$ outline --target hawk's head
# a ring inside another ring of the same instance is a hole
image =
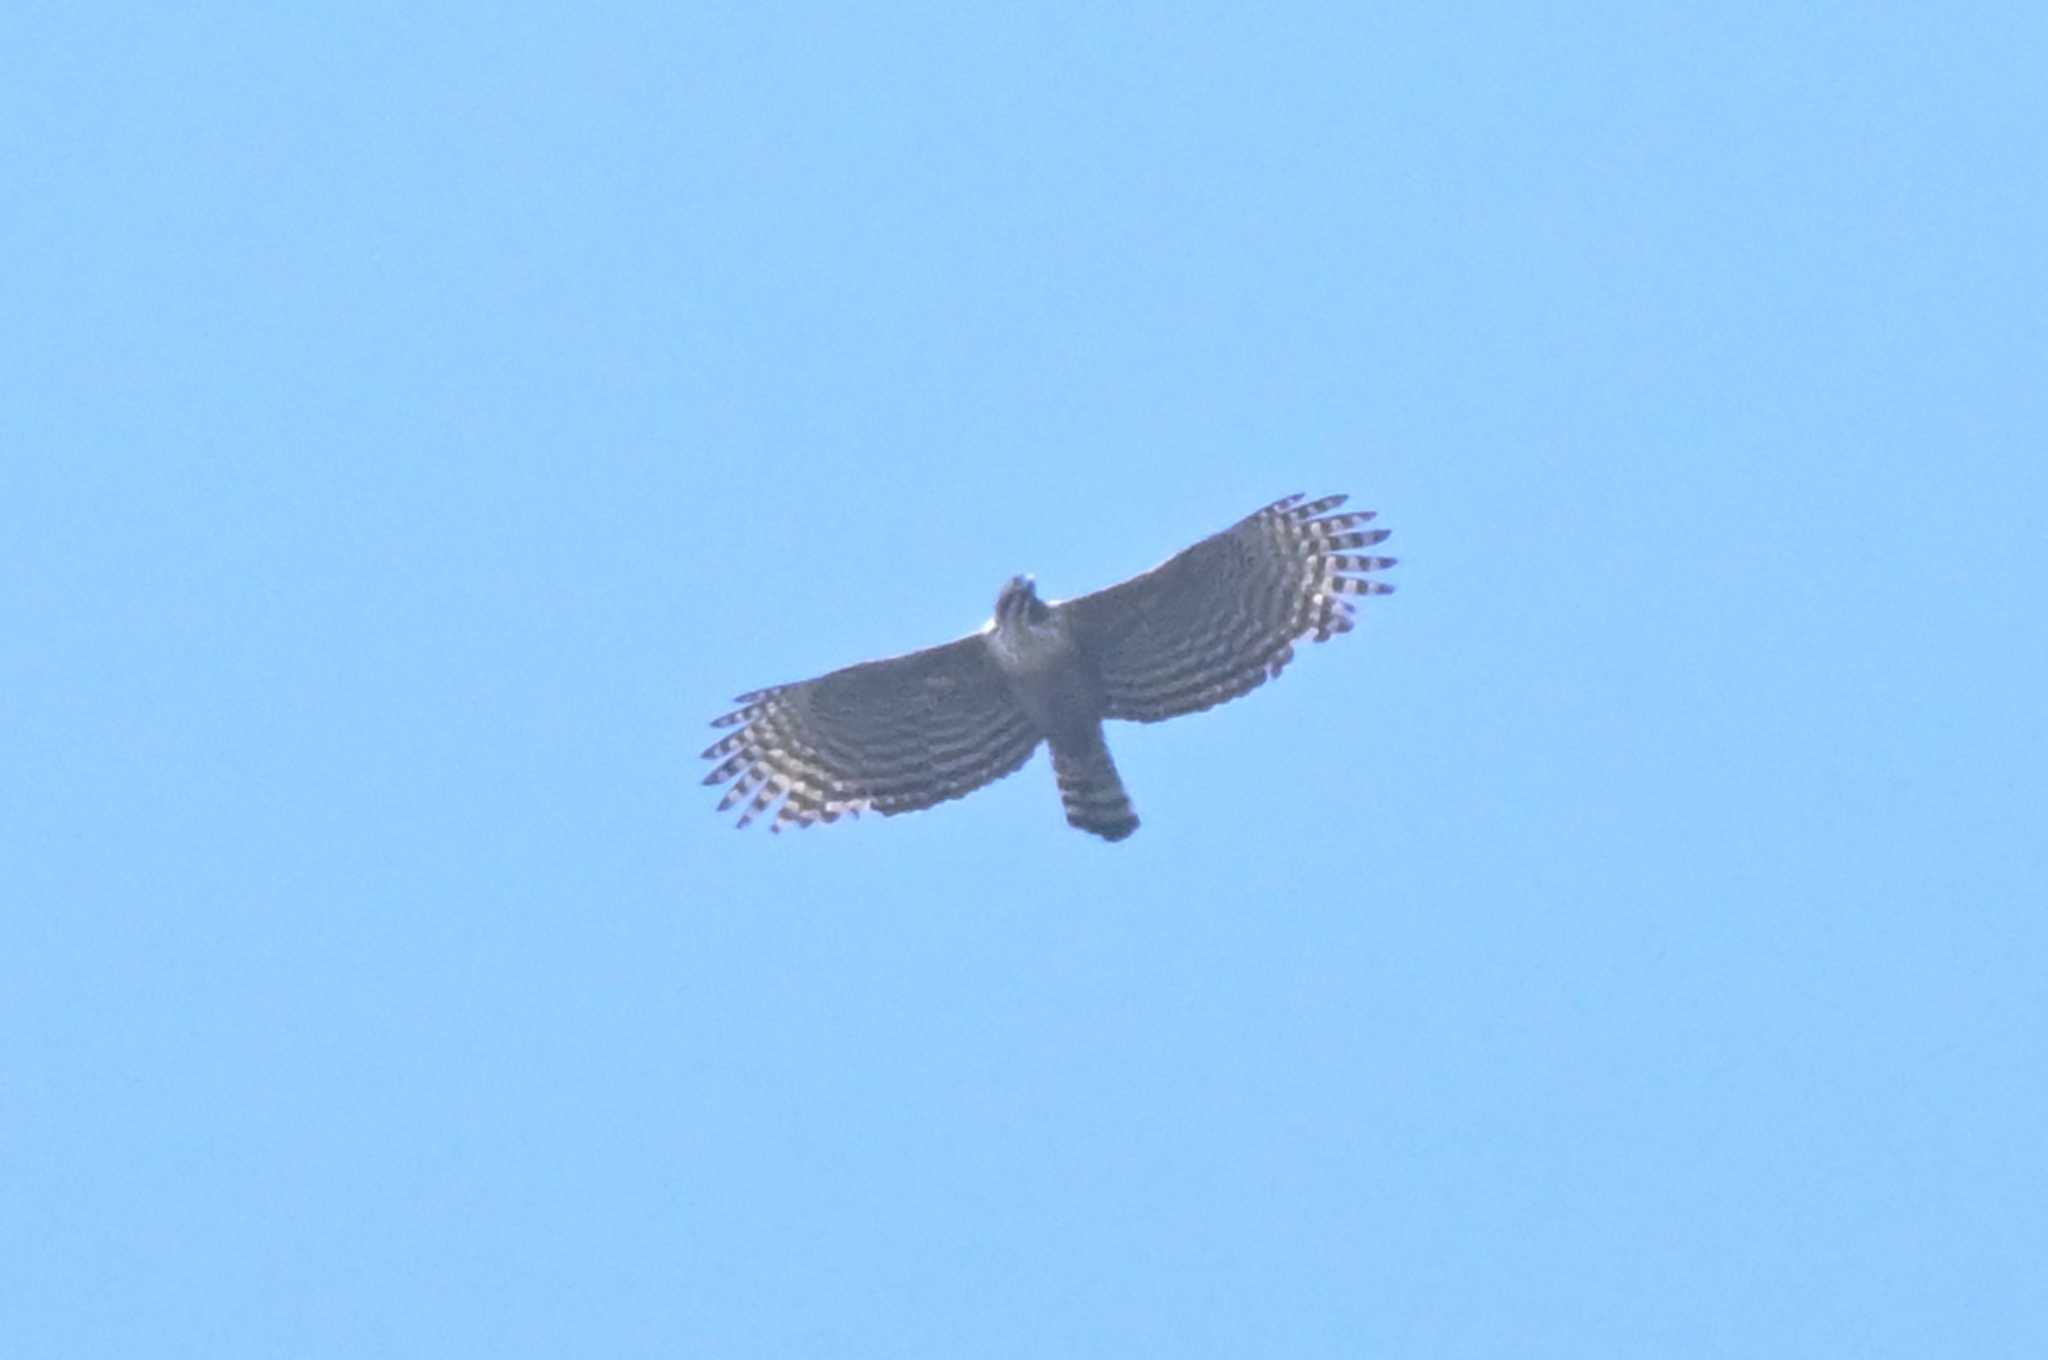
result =
[[[1051,611],[1036,595],[1034,579],[1028,575],[1019,575],[1011,578],[1004,586],[998,596],[995,606],[995,623],[998,628],[1012,627],[1025,623],[1043,623]]]

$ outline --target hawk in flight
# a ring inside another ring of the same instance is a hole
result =
[[[1388,530],[1363,528],[1374,512],[1333,513],[1347,497],[1280,499],[1131,580],[1067,601],[1043,601],[1029,576],[1013,577],[998,593],[993,620],[976,633],[941,646],[853,666],[807,681],[749,692],[713,726],[735,728],[702,753],[717,763],[704,784],[734,782],[718,805],[721,812],[743,802],[742,828],[780,803],[773,830],[874,810],[892,816],[962,796],[1020,768],[1043,740],[1048,743],[1068,823],[1114,842],[1130,835],[1139,824],[1103,738],[1105,718],[1152,722],[1206,709],[1247,692],[1282,672],[1302,636],[1320,642],[1353,628],[1354,605],[1344,596],[1389,593],[1393,586],[1368,575],[1394,564],[1392,558],[1353,555],[1386,539]]]

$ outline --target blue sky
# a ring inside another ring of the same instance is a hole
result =
[[[1669,6],[689,8],[14,8],[0,24],[0,347],[0,869],[0,1351],[10,1356],[809,1355],[2039,1356],[2048,1345],[2048,855],[2043,854],[2048,306],[2048,110],[2037,7]],[[1289,491],[1348,492],[1392,528],[1401,590],[1253,697],[1196,718],[1109,734],[1144,829],[1113,847],[1066,829],[1046,762],[932,813],[769,837],[714,814],[697,755],[730,695],[969,632],[1016,571],[1060,597],[1114,582]]]

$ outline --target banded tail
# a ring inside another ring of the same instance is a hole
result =
[[[1086,738],[1051,742],[1054,770],[1069,824],[1113,842],[1129,836],[1139,824],[1098,725]]]

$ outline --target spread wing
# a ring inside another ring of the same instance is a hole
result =
[[[1375,512],[1330,514],[1348,498],[1339,494],[1308,502],[1298,494],[1274,503],[1175,556],[1153,570],[1104,590],[1061,603],[1104,686],[1109,717],[1151,722],[1208,708],[1247,692],[1280,672],[1292,657],[1294,641],[1311,633],[1317,643],[1353,627],[1354,606],[1345,596],[1388,593],[1393,586],[1366,575],[1394,564],[1391,558],[1350,555],[1346,550],[1371,547],[1388,537],[1386,529],[1361,530]]]
[[[888,815],[920,809],[967,793],[1014,771],[1028,759],[1041,736],[1015,701],[981,634],[938,647],[846,668],[813,680],[738,695],[740,707],[712,724],[738,728],[703,751],[704,758],[721,762],[702,782],[711,786],[737,779],[718,805],[721,812],[749,798],[737,825],[745,826],[785,797],[772,828],[826,821],[871,808]]]

